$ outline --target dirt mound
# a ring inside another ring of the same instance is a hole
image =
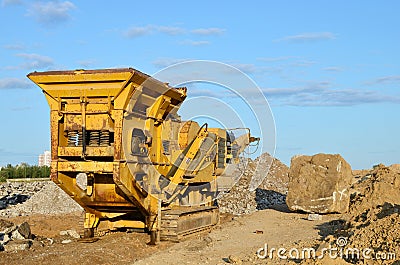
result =
[[[347,223],[344,231],[348,237],[348,242],[347,247],[362,249],[368,248],[372,249],[372,253],[375,255],[379,254],[381,257],[390,255],[394,253],[398,255],[398,260],[400,260],[400,253],[395,253],[399,251],[400,237],[400,205],[394,205],[389,203],[385,203],[382,205],[368,210],[354,217]],[[362,260],[367,258],[363,257],[356,259],[349,257],[348,260]],[[391,259],[389,264],[394,261]]]
[[[236,215],[249,214],[257,210],[265,209],[277,204],[284,204],[287,192],[288,174],[289,170],[287,166],[277,159],[272,157],[269,153],[265,153],[253,161],[249,160],[246,161],[247,164],[242,171],[239,171],[242,175],[238,182],[234,185],[230,191],[222,194],[218,200],[218,204],[221,212],[231,213]],[[258,188],[254,189],[253,185],[260,183]]]
[[[337,243],[339,238],[344,239],[343,250],[350,249],[359,251],[358,255],[350,252],[342,258],[350,264],[400,264],[400,255],[399,251],[400,239],[400,173],[398,165],[387,167],[381,164],[376,166],[371,171],[363,171],[364,175],[359,175],[359,179],[352,187],[353,193],[351,197],[349,213],[342,216],[340,223],[327,224],[321,229],[321,233],[324,237],[318,244],[320,248],[329,246],[338,247]],[[327,229],[335,228],[328,233],[325,233]],[[361,251],[366,251],[364,255]],[[303,264],[312,264],[304,262]]]
[[[318,243],[318,249],[325,248],[331,249],[334,248],[341,249],[340,259],[347,262],[346,264],[399,264],[394,261],[400,261],[400,253],[398,253],[398,249],[400,242],[400,205],[394,205],[389,203],[385,203],[354,216],[349,220],[341,225],[337,225],[336,230],[333,234],[326,236],[323,240]],[[315,264],[305,262],[303,264]]]
[[[352,187],[353,192],[350,203],[350,214],[354,216],[358,215],[368,209],[374,208],[385,203],[400,204],[400,171],[396,164],[387,168],[385,165],[380,164],[376,166],[369,172],[358,180]]]
[[[350,220],[346,223],[342,232],[348,237],[348,243],[346,247],[362,249],[368,248],[372,250],[372,256],[379,254],[382,259],[374,261],[374,264],[392,264],[394,260],[400,260],[400,253],[397,253],[400,245],[400,169],[398,165],[393,165],[389,167],[379,164],[353,185],[354,192],[351,200],[349,217],[350,215]],[[361,263],[366,261],[365,257],[356,258],[348,257],[348,261]],[[398,256],[394,259],[395,255]]]

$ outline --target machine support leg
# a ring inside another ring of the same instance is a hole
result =
[[[94,215],[96,214],[85,212],[84,223],[84,233],[83,237],[86,238],[94,237],[94,230],[97,226],[99,222],[99,218]]]
[[[149,245],[156,245],[157,241],[157,231],[153,231],[155,230],[151,231],[150,232],[150,240]]]
[[[150,242],[147,244],[152,245],[156,245],[160,240],[161,222],[161,200],[158,200],[158,206],[157,215],[153,216],[151,216],[151,223],[153,224],[150,231]]]

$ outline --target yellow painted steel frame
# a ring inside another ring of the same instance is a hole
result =
[[[159,214],[159,202],[157,196],[152,196],[135,183],[135,178],[128,169],[122,147],[122,133],[124,113],[133,94],[142,89],[141,85],[145,82],[147,86],[166,93],[156,100],[149,114],[148,125],[157,139],[161,140],[159,125],[167,111],[170,111],[171,98],[179,103],[185,99],[185,90],[172,88],[132,68],[124,69],[89,70],[36,72],[29,74],[28,78],[42,88],[50,107],[51,147],[51,179],[85,209],[86,213],[84,224],[85,228],[96,228],[101,220],[106,220],[113,227],[134,226],[138,228],[145,228],[149,230],[160,229],[154,225]],[[77,184],[77,174],[82,172],[87,174],[87,186],[85,190],[81,189]],[[161,141],[155,141],[157,145],[153,146],[151,155],[155,162],[161,159],[160,155]],[[104,132],[109,143],[105,146],[101,146],[101,140],[97,140],[97,134],[101,138]],[[96,142],[93,146],[87,145],[85,136],[92,134],[96,136],[88,140]]]

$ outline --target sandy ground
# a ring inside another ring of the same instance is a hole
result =
[[[269,264],[270,260],[258,258],[256,254],[257,250],[267,244],[269,248],[273,247],[276,248],[293,246],[297,242],[302,241],[311,241],[321,237],[319,228],[322,224],[338,218],[337,215],[326,216],[322,221],[307,221],[307,215],[303,214],[268,209],[259,211],[247,216],[238,217],[234,217],[232,221],[225,223],[207,235],[204,235],[198,238],[189,240],[173,245],[166,251],[156,253],[151,256],[134,263],[135,265],[150,264],[160,264],[161,259],[164,264],[226,264],[230,262],[230,257],[236,260],[240,260],[245,264]],[[280,262],[274,259],[271,264],[286,263],[286,261]]]
[[[267,260],[260,259],[255,255],[256,251],[267,243],[269,247],[280,247],[291,246],[297,242],[302,241],[311,242],[315,239],[320,238],[322,224],[338,218],[334,215],[324,216],[322,221],[307,221],[307,214],[289,213],[284,208],[277,210],[269,209],[256,212],[250,215],[237,217],[226,215],[222,217],[221,224],[209,233],[191,237],[179,243],[162,242],[156,246],[150,246],[145,243],[149,240],[148,235],[139,233],[128,233],[120,232],[103,236],[98,241],[91,243],[74,242],[67,244],[61,244],[62,238],[58,235],[59,231],[73,228],[78,230],[81,213],[54,216],[46,215],[35,215],[27,217],[17,217],[10,220],[16,223],[27,221],[31,224],[32,232],[46,241],[47,236],[54,238],[54,242],[51,246],[46,242],[44,247],[36,244],[29,250],[8,253],[0,251],[0,264],[114,264],[118,263],[133,264],[228,264],[230,256],[243,260],[243,264],[269,264]],[[285,260],[279,263],[285,264]],[[277,264],[275,260],[272,264]]]
[[[59,215],[35,215],[23,217],[18,217],[7,219],[17,224],[27,221],[30,224],[32,233],[41,238],[40,241],[35,239],[34,244],[29,250],[10,252],[0,252],[0,264],[16,264],[20,265],[27,264],[53,264],[74,264],[79,265],[92,264],[114,264],[121,263],[130,264],[136,260],[146,257],[155,251],[161,251],[173,244],[168,242],[163,242],[157,246],[153,247],[146,244],[149,240],[148,235],[143,233],[130,233],[120,232],[106,235],[102,237],[97,241],[92,243],[82,243],[75,240],[68,244],[62,244],[61,241],[66,238],[59,235],[59,231],[70,229],[81,230],[80,226],[82,215],[81,211],[76,213]],[[54,243],[50,245],[48,238],[52,238]],[[44,246],[40,245],[39,241],[43,242]]]

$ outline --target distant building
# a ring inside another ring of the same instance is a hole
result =
[[[44,153],[39,155],[38,161],[38,165],[41,166],[50,166],[51,160],[51,155],[50,151],[45,151]]]

